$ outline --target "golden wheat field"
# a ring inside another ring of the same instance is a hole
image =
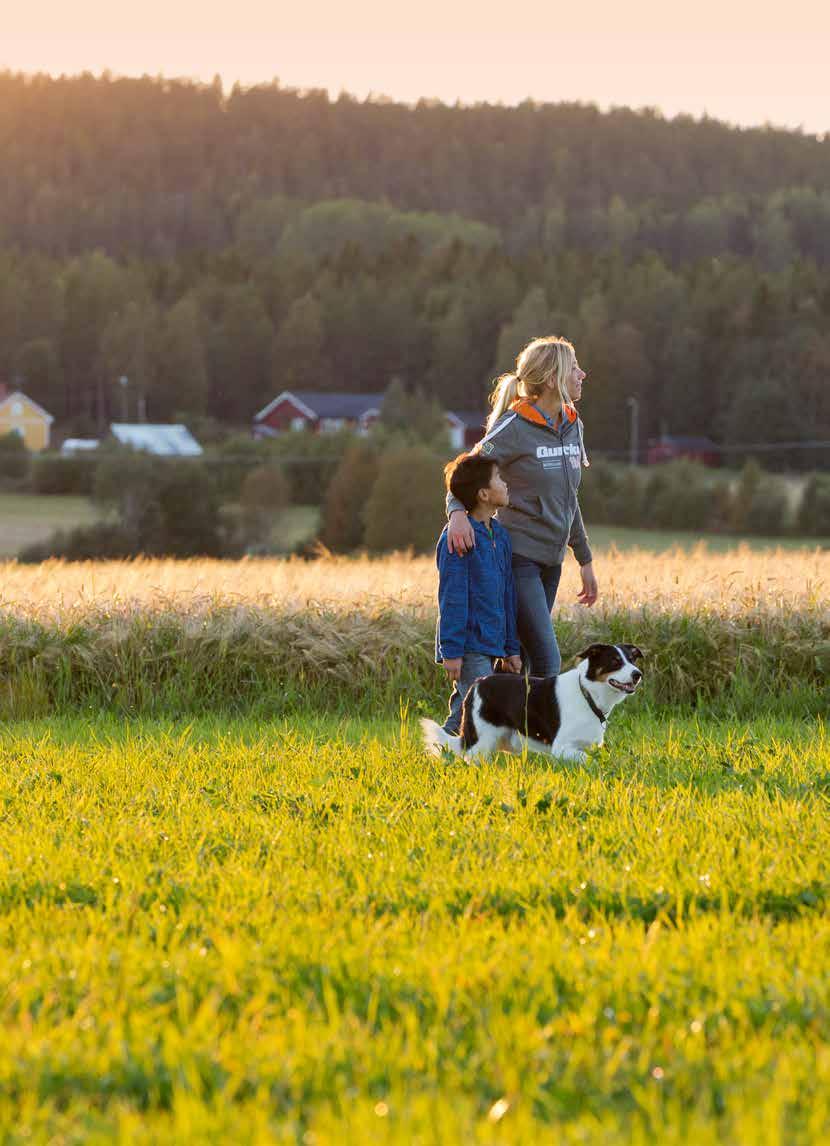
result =
[[[61,617],[98,608],[176,608],[235,603],[290,611],[320,608],[343,611],[393,607],[426,615],[435,609],[437,577],[433,558],[396,554],[388,557],[326,558],[316,560],[252,558],[234,562],[207,559],[64,563],[52,560],[39,565],[0,564],[0,609],[22,616]],[[830,550],[752,550],[746,545],[725,553],[712,553],[702,544],[692,551],[677,549],[657,555],[648,551],[607,549],[594,560],[601,593],[598,611],[635,610],[710,612],[726,618],[756,612],[825,614],[830,600]],[[561,615],[585,611],[575,601],[580,582],[576,562],[567,560],[556,608]]]

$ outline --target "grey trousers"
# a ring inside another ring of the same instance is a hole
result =
[[[467,692],[476,679],[482,676],[490,675],[493,670],[494,659],[484,654],[476,652],[464,653],[462,660],[461,674],[459,680],[453,682],[453,688],[449,702],[449,712],[443,727],[444,731],[451,735],[458,735],[460,730],[462,705]]]

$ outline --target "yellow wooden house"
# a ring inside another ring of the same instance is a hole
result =
[[[0,437],[11,432],[19,433],[30,451],[38,452],[49,447],[51,426],[54,420],[53,416],[19,390],[4,395],[0,392]]]

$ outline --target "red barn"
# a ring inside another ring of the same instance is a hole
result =
[[[647,464],[657,464],[683,458],[702,463],[707,466],[719,466],[721,462],[721,455],[715,443],[707,437],[663,435],[659,438],[649,440],[646,459]]]
[[[289,430],[309,430],[317,432],[331,432],[344,428],[366,431],[378,418],[384,394],[363,394],[295,391],[284,391],[255,415],[253,429],[254,437],[269,436]]]
[[[361,433],[367,432],[379,417],[384,395],[380,393],[361,394],[329,392],[284,391],[255,415],[253,422],[254,437],[266,437],[293,430],[307,430],[320,433],[333,432],[346,428]],[[485,415],[473,412],[447,412],[446,419],[453,448],[460,451],[473,445],[483,436]]]
[[[451,411],[447,413],[447,418],[452,446],[459,450],[472,448],[484,435],[485,431],[486,415],[479,412],[466,412]]]

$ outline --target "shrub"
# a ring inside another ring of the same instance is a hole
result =
[[[190,556],[194,555],[219,556],[223,551],[219,512],[219,499],[215,485],[204,463],[197,459],[167,459],[159,471],[160,483],[157,497],[159,530],[156,537],[148,536],[147,545],[155,545],[156,549],[142,548],[142,550],[172,556]]]
[[[333,433],[315,433],[303,431],[286,432],[268,441],[269,452],[268,457],[282,464],[290,483],[290,499],[292,504],[305,505],[322,505],[329,485],[343,455],[356,438],[352,430],[344,429]]]
[[[597,458],[583,474],[579,492],[580,507],[587,526],[605,524],[642,528],[646,523],[645,493],[647,476],[641,468],[615,464]]]
[[[420,386],[409,392],[399,378],[394,378],[386,389],[382,403],[379,420],[373,431],[382,439],[398,437],[400,444],[426,444],[441,450],[449,449],[450,443],[445,412],[437,400],[428,397]]]
[[[88,526],[80,527],[67,531],[59,531],[45,541],[33,544],[23,549],[18,556],[20,563],[36,563],[52,558],[60,558],[67,561],[77,561],[97,559],[121,559],[135,555],[132,536],[118,523],[99,522]]]
[[[381,459],[377,475],[364,510],[365,526],[364,542],[369,550],[379,552],[411,548],[418,552],[425,552],[433,548],[445,521],[443,512],[444,496],[441,461],[424,446],[408,446],[388,451]]]
[[[103,452],[96,475],[94,498],[102,506],[114,510],[125,533],[131,540],[133,553],[178,556],[197,555],[220,555],[223,550],[219,512],[218,492],[205,463],[200,459],[161,458],[130,450],[119,449]]]
[[[617,468],[610,463],[597,458],[583,474],[579,490],[579,501],[581,510],[586,523],[604,524],[610,521],[609,502],[619,485],[619,473]]]
[[[791,515],[788,488],[785,479],[765,473],[755,461],[747,462],[737,482],[686,459],[650,467],[629,467],[598,459],[583,477],[578,496],[586,526],[605,524],[646,529],[656,528],[766,534],[773,536],[789,532]],[[811,482],[806,514],[800,516],[799,522],[811,517],[816,520],[811,536],[828,535],[827,510],[821,510],[823,478],[818,474]],[[807,532],[807,526],[799,524],[800,531]]]
[[[112,446],[101,451],[93,488],[93,500],[106,510],[115,512],[123,528],[133,540],[134,552],[156,552],[151,548],[145,548],[151,535],[158,531],[160,474],[165,462],[146,453]]]
[[[751,534],[771,536],[779,536],[786,533],[789,514],[789,500],[787,491],[783,484],[770,475],[765,475],[747,511],[744,523],[744,530]]]
[[[42,494],[71,494],[88,496],[92,493],[98,461],[97,456],[84,454],[65,456],[52,452],[39,454],[33,461],[32,476],[32,487],[34,492]]]
[[[730,525],[735,532],[774,536],[785,533],[789,511],[789,501],[786,487],[782,481],[764,473],[756,461],[750,460],[743,467],[733,494]]]
[[[217,489],[223,501],[238,501],[246,476],[254,469],[266,463],[271,455],[271,443],[267,440],[258,440],[246,435],[239,434],[229,437],[216,449],[211,451],[206,458],[213,474]]]
[[[621,475],[617,475],[615,485],[606,502],[606,521],[610,524],[614,524],[632,527],[642,527],[646,520],[646,476],[639,468],[628,466]]]
[[[712,505],[711,482],[701,464],[685,460],[660,465],[650,472],[645,491],[645,508],[643,524],[649,527],[692,530],[704,529],[708,523]]]
[[[729,521],[729,527],[736,532],[742,532],[746,527],[746,521],[753,501],[757,496],[763,473],[757,462],[751,459],[745,464],[733,488]]]
[[[269,512],[284,508],[289,502],[289,484],[283,469],[276,464],[266,464],[250,471],[244,479],[240,493],[240,502],[245,509]]]
[[[358,548],[364,540],[364,511],[378,474],[380,461],[376,447],[368,440],[355,442],[345,453],[334,474],[328,488],[324,505],[321,540],[332,552],[347,552]]]
[[[10,432],[0,437],[0,480],[4,479],[13,482],[19,482],[25,480],[29,473],[31,462],[31,456],[22,437],[15,432]]]
[[[330,482],[340,460],[339,455],[326,457],[290,459],[283,463],[290,485],[291,503],[301,505],[322,505]]]
[[[276,518],[289,501],[290,490],[287,478],[281,467],[272,463],[258,467],[250,471],[244,479],[240,493],[241,520],[244,534],[243,544],[249,542],[260,543],[269,539]]]
[[[707,528],[715,532],[724,532],[730,530],[730,525],[734,512],[733,507],[734,495],[729,481],[720,478],[714,482],[711,492],[711,503],[709,517],[707,523]]]
[[[255,467],[271,463],[280,465],[288,480],[290,504],[321,505],[330,481],[345,450],[354,439],[354,435],[347,431],[317,434],[303,431],[289,431],[272,438],[255,439],[245,435],[235,435],[225,440],[211,455],[209,459],[223,500],[239,500],[246,475]]]
[[[812,537],[830,537],[830,475],[814,473],[808,479],[805,485],[797,517],[797,525],[799,533]]]

